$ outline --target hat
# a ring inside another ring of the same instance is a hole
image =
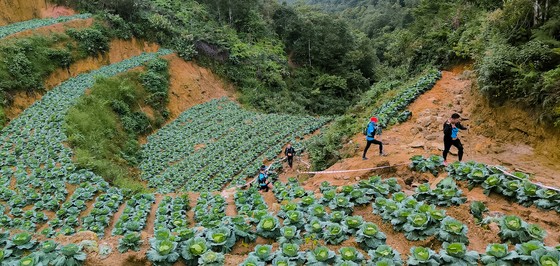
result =
[[[371,116],[370,121],[376,123],[378,122],[378,118],[376,117],[372,117]]]
[[[261,165],[260,170],[262,171],[266,170],[266,166],[265,165]]]

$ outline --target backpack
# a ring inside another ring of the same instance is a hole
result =
[[[258,179],[258,183],[262,186],[266,184],[267,176],[265,173],[259,173]]]
[[[368,123],[364,128],[362,132],[364,134],[362,135],[369,136],[367,131],[368,131],[369,124],[373,122],[368,122]],[[370,137],[376,136],[375,135],[378,128],[377,124],[374,123],[374,129]]]

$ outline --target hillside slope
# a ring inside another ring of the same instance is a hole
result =
[[[558,141],[558,137],[551,134],[543,135],[545,131],[533,125],[527,120],[521,122],[527,132],[527,138],[518,138],[519,117],[524,115],[518,110],[502,111],[502,117],[497,116],[483,101],[470,80],[464,76],[471,71],[464,72],[462,68],[458,68],[451,71],[444,71],[442,79],[437,83],[433,89],[421,96],[407,108],[413,113],[411,119],[404,123],[392,127],[384,131],[381,139],[384,144],[384,150],[390,155],[386,157],[377,157],[377,146],[372,146],[368,152],[369,160],[363,161],[361,157],[365,143],[364,137],[361,133],[353,137],[351,141],[345,145],[345,150],[350,152],[354,156],[343,160],[327,169],[326,171],[368,168],[389,163],[390,165],[408,163],[411,156],[419,154],[428,155],[432,154],[441,155],[443,147],[442,134],[442,126],[445,120],[454,112],[460,112],[463,118],[468,119],[462,123],[468,126],[469,130],[460,132],[460,138],[465,149],[464,161],[472,160],[489,164],[501,165],[534,175],[534,179],[538,182],[556,187],[560,186],[560,178],[557,174],[560,168],[554,158],[541,151],[542,142],[546,142],[549,146]],[[345,183],[344,178],[349,179],[365,175],[364,171],[347,173],[315,175],[310,183],[309,188],[316,185],[325,180],[333,181],[336,185]],[[452,162],[457,159],[456,150],[453,146],[448,160]]]

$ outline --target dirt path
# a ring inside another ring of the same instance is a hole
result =
[[[327,170],[339,170],[368,168],[388,164],[393,165],[397,164],[408,163],[411,156],[419,154],[424,155],[441,155],[443,147],[441,130],[444,122],[453,112],[457,112],[468,120],[463,123],[471,129],[458,133],[465,148],[464,161],[473,160],[488,164],[497,164],[505,166],[513,170],[523,171],[534,175],[534,180],[551,186],[560,187],[560,166],[547,156],[539,153],[534,147],[538,142],[528,143],[524,141],[505,141],[501,138],[490,138],[482,133],[490,127],[495,131],[494,135],[508,135],[515,134],[514,123],[497,128],[486,124],[492,124],[493,116],[483,113],[489,109],[480,104],[480,95],[471,89],[472,85],[470,80],[461,78],[462,69],[456,69],[452,71],[444,71],[442,79],[438,82],[434,88],[418,98],[409,108],[412,113],[411,119],[405,123],[397,125],[385,130],[381,139],[384,144],[384,150],[390,155],[386,157],[377,157],[377,146],[372,146],[368,152],[369,160],[363,161],[361,156],[365,143],[363,135],[356,135],[346,146],[355,147],[355,152],[351,158],[341,160]],[[340,174],[318,175],[313,177],[310,187],[316,186],[325,180],[347,180],[367,174],[362,172]],[[455,147],[448,158],[450,162],[457,160]]]
[[[377,156],[377,147],[373,146],[368,153],[369,160],[362,160],[361,156],[365,143],[361,134],[355,136],[346,146],[347,150],[355,149],[353,156],[338,162],[326,170],[336,170],[359,169],[390,165],[408,164],[411,156],[419,154],[425,155],[440,154],[443,147],[441,128],[446,118],[454,112],[461,113],[463,117],[471,119],[463,123],[472,128],[469,132],[460,131],[460,137],[465,147],[464,161],[474,160],[489,164],[502,164],[512,169],[523,170],[533,174],[536,181],[559,187],[560,177],[556,175],[558,166],[551,164],[546,156],[537,153],[527,142],[506,142],[487,137],[477,132],[488,128],[482,123],[493,120],[490,116],[485,117],[485,113],[475,113],[485,110],[476,99],[481,96],[471,90],[472,85],[469,80],[460,78],[461,69],[443,72],[443,76],[433,89],[418,98],[409,108],[413,115],[409,121],[385,130],[382,138],[384,149],[390,156],[384,157]],[[480,187],[469,191],[464,184],[460,184],[469,201],[461,206],[446,208],[447,214],[465,223],[469,228],[468,236],[471,242],[469,248],[483,253],[487,244],[500,242],[497,226],[483,227],[476,225],[474,219],[469,212],[470,202],[477,200],[485,203],[491,213],[496,215],[511,214],[517,215],[527,222],[538,224],[548,232],[548,236],[545,240],[546,245],[557,245],[560,241],[560,215],[553,211],[543,211],[534,207],[526,208],[499,195],[486,196]],[[396,176],[406,192],[410,193],[415,189],[410,185],[425,182],[435,182],[436,178],[430,175],[411,172],[406,165],[377,171],[354,172],[335,174],[300,175],[296,172],[288,171],[280,175],[283,181],[290,176],[298,176],[304,183],[305,189],[319,192],[318,188],[321,182],[327,181],[336,186],[357,183],[360,179],[379,174],[384,178]],[[433,245],[437,249],[437,243],[428,240],[421,243],[406,241],[402,233],[395,232],[389,224],[385,224],[381,219],[371,213],[371,206],[366,210],[356,209],[356,213],[363,215],[364,219],[376,222],[388,237],[388,243],[403,254],[408,254],[410,247],[420,244]],[[448,159],[451,162],[457,159],[454,149]],[[500,133],[505,135],[511,127],[505,126]],[[305,165],[299,164],[299,170],[303,169]],[[471,117],[478,117],[474,122]]]

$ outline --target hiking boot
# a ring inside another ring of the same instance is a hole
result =
[[[380,153],[379,155],[383,157],[389,156],[387,155],[389,154],[384,153]]]
[[[444,166],[448,166],[448,162],[446,161],[444,161],[443,164]]]
[[[368,160],[368,158],[366,157],[362,157],[362,160]]]

